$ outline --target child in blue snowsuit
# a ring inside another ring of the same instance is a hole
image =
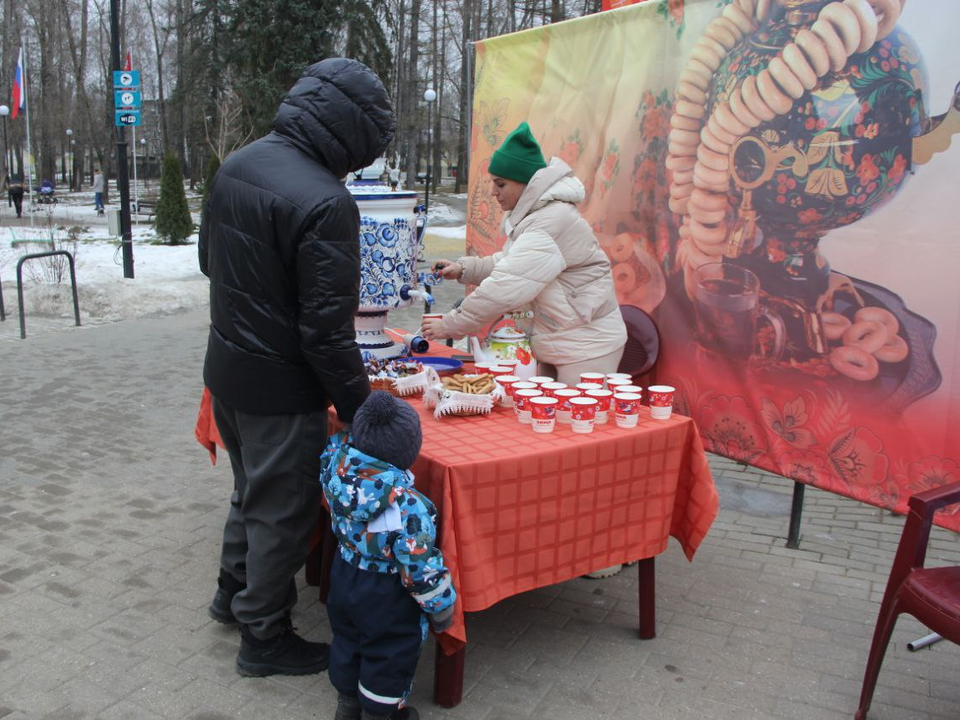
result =
[[[409,469],[418,455],[422,440],[419,416],[411,406],[380,390],[371,394],[357,411],[349,433],[334,435],[321,457],[321,481],[340,548],[333,561],[327,609],[333,634],[328,674],[339,695],[336,720],[418,720],[416,709],[404,705],[429,627],[440,633],[451,625],[456,593],[436,541],[436,511],[431,501],[415,489]]]

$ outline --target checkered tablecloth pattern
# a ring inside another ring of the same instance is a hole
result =
[[[418,397],[407,401],[420,413],[424,439],[419,459],[413,469],[417,487],[436,503],[441,520],[441,547],[459,593],[456,622],[443,639],[445,648],[454,650],[467,640],[461,614],[484,609],[513,594],[564,581],[613,564],[651,557],[664,551],[672,534],[691,560],[718,511],[718,497],[699,436],[691,419],[677,415],[667,421],[652,420],[644,407],[638,428],[620,429],[613,423],[596,426],[593,434],[575,434],[569,425],[558,425],[552,434],[536,434],[529,425],[520,424],[511,408],[498,408],[489,416],[435,418]]]

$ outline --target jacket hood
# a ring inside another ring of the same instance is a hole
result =
[[[341,433],[331,438],[326,450],[321,457],[321,480],[332,514],[338,517],[345,517],[357,522],[368,522],[378,516],[402,495],[406,489],[413,487],[413,480],[410,473],[358,450],[350,444],[351,438]]]
[[[505,216],[509,234],[509,227],[515,227],[528,214],[553,201],[567,202],[576,205],[585,199],[585,190],[581,181],[574,176],[571,168],[560,158],[552,157],[546,167],[536,172],[531,178],[513,210]]]
[[[292,141],[304,151],[318,158],[332,173],[341,178],[370,164],[381,155],[394,136],[396,121],[387,93],[380,79],[364,64],[348,58],[331,58],[309,66],[283,100],[273,122],[273,130]]]

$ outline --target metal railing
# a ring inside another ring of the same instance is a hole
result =
[[[71,253],[64,250],[56,250],[45,252],[28,254],[21,257],[18,262],[16,270],[19,311],[19,316],[21,339],[26,339],[24,303],[22,277],[22,266],[26,261],[40,258],[58,256],[66,256],[69,262],[72,294],[74,307],[76,326],[81,326],[75,268],[75,262]],[[0,308],[2,308],[2,297],[0,297]]]

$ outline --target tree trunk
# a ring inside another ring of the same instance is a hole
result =
[[[409,52],[403,97],[403,104],[405,116],[405,122],[404,141],[402,150],[404,154],[404,164],[406,172],[406,185],[408,189],[413,188],[416,180],[417,162],[418,157],[417,150],[418,145],[419,121],[417,83],[417,68],[419,44],[419,20],[421,0],[412,0],[409,39]]]
[[[467,145],[470,141],[467,131],[471,109],[469,106],[468,89],[472,80],[469,76],[469,64],[468,55],[471,51],[469,45],[471,38],[471,22],[473,11],[472,0],[463,0],[463,15],[461,33],[461,76],[459,106],[459,134],[457,156],[457,166],[458,170],[455,185],[455,193],[459,194],[462,190],[462,185],[468,181],[467,153]]]

